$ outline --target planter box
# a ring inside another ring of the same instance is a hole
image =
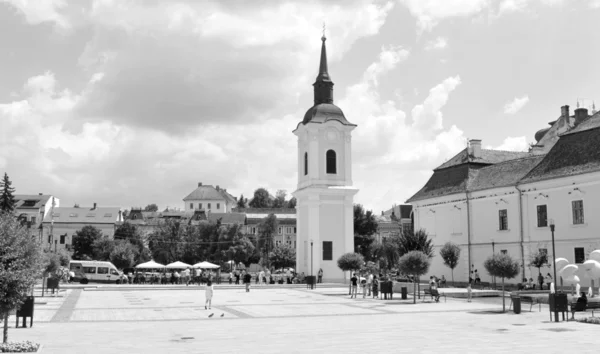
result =
[[[43,347],[41,344],[37,347],[39,348],[34,352],[24,352],[27,353],[38,353],[42,352]],[[23,354],[23,352],[5,352],[2,354]]]

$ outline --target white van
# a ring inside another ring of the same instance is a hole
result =
[[[110,262],[104,261],[84,261],[72,260],[70,263],[70,270],[74,272],[75,274],[73,281],[78,281],[83,284],[87,284],[89,282],[120,283],[122,273]]]

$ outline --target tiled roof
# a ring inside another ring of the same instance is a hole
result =
[[[433,174],[423,188],[406,201],[408,203],[419,200],[454,194],[457,193],[466,192],[468,179],[475,173],[476,169],[469,166],[469,164],[462,164],[447,168],[434,170]]]
[[[523,178],[520,183],[525,183],[580,174],[582,173],[600,171],[600,128],[594,128],[570,134],[563,135],[540,163]]]
[[[584,120],[575,127],[562,135],[566,135],[581,132],[586,130],[593,129],[600,127],[600,111],[599,111]]]
[[[184,201],[191,200],[227,200],[227,198],[223,195],[217,189],[211,185],[202,185],[196,188],[196,189],[183,199]]]
[[[82,224],[102,223],[111,224],[117,222],[119,218],[119,211],[122,209],[118,207],[98,207],[94,209],[82,207],[55,207],[53,213],[48,213],[44,219],[44,223],[53,221],[56,223],[84,223]]]
[[[38,209],[45,205],[51,197],[50,195],[18,195],[14,195],[15,203],[15,209]]]
[[[265,214],[265,217],[271,213],[279,215],[280,214],[296,214],[296,209],[294,208],[246,208],[242,209],[238,208],[235,208],[235,211],[240,213],[251,214]]]
[[[513,186],[539,163],[543,159],[544,155],[537,155],[535,156],[511,160],[503,162],[482,168],[476,171],[474,177],[469,183],[468,187],[469,191],[474,191],[513,185]]]
[[[481,149],[481,157],[477,158],[468,155],[467,147],[466,148],[434,170],[438,170],[458,165],[469,162],[479,164],[494,164],[513,159],[515,159],[529,156],[531,154],[527,152],[520,152],[496,150]]]
[[[356,125],[351,123],[346,119],[344,114],[342,110],[334,104],[330,103],[320,103],[308,109],[301,124],[316,123],[320,124],[325,123],[329,121],[336,120],[343,125],[356,126]]]
[[[224,189],[220,189],[218,190],[226,201],[230,203],[236,203],[237,201],[235,198]]]
[[[408,204],[400,204],[402,205],[397,205],[390,209],[384,212],[384,216],[389,217],[391,216],[392,212],[393,211],[398,218],[403,219],[410,219],[410,215],[412,211],[412,205]]]
[[[220,219],[222,224],[236,224],[245,225],[246,215],[242,213],[208,213],[208,220],[211,222],[215,222]]]

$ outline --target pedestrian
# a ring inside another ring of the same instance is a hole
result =
[[[231,285],[233,281],[233,274],[230,270],[229,275],[229,284]]]
[[[549,290],[551,288],[551,284],[553,279],[551,275],[549,274],[551,273],[547,273],[546,280],[546,282]]]
[[[358,278],[356,277],[356,273],[353,273],[353,277],[349,280],[351,280],[351,299],[352,297],[356,298],[357,292],[357,286]]]
[[[480,284],[481,282],[481,280],[477,269],[476,268],[474,272],[475,278],[475,284]]]
[[[205,309],[212,309],[211,308],[212,298],[213,296],[214,288],[213,284],[211,280],[208,280],[207,284],[205,287]]]
[[[266,283],[266,279],[264,270],[261,270],[259,273],[259,281],[260,279],[259,283],[262,285]]]
[[[367,277],[367,290],[368,292],[367,296],[371,296],[371,289],[373,281],[373,274],[371,273],[369,273]]]
[[[372,288],[373,294],[373,298],[378,298],[379,281],[376,275],[375,277],[374,275],[373,279]]]
[[[245,284],[246,292],[248,292],[250,291],[250,287],[252,278],[250,273],[246,271],[244,271],[244,273],[243,280]]]
[[[266,279],[267,284],[271,284],[272,283],[272,279],[271,272],[268,268],[266,272],[266,277],[267,281]]]
[[[321,267],[318,272],[318,279],[317,283],[322,283],[323,271]]]
[[[470,302],[471,302],[472,297],[472,293],[471,282],[470,280],[467,287],[467,301]]]
[[[541,274],[540,272],[538,275],[538,282],[540,286],[540,290],[543,290],[544,278]]]

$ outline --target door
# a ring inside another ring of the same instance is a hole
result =
[[[98,278],[97,280],[101,282],[110,282],[111,280],[111,276],[109,272],[109,268],[107,267],[98,267],[98,271],[97,276],[98,274]]]
[[[113,282],[115,282],[120,279],[120,275],[116,269],[112,268],[109,271],[110,276],[110,280]]]

